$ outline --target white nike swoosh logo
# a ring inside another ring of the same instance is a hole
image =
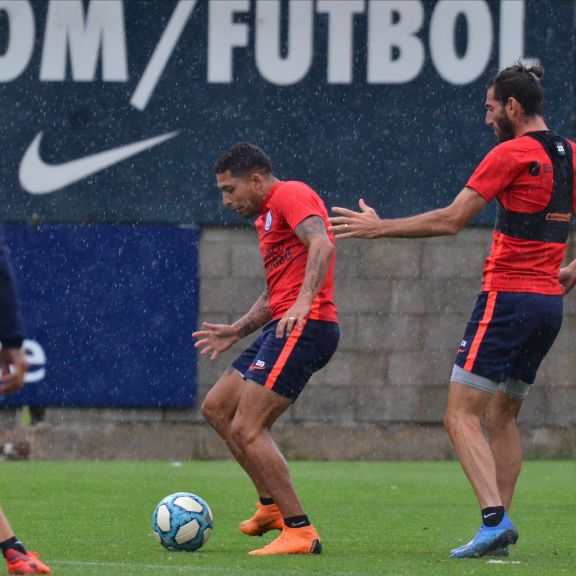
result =
[[[32,194],[36,195],[49,194],[97,173],[107,168],[157,145],[176,136],[179,132],[175,131],[169,133],[88,156],[60,164],[51,165],[44,162],[40,155],[40,143],[43,136],[43,131],[37,135],[26,151],[22,159],[19,171],[19,180],[23,189]]]

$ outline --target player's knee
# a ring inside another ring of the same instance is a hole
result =
[[[443,422],[444,428],[445,428],[449,435],[451,435],[452,430],[454,429],[455,421],[453,410],[447,409],[444,414]]]
[[[448,406],[445,412],[443,420],[444,426],[450,437],[454,436],[457,432],[462,430],[471,426],[479,425],[479,420],[477,416],[464,410]]]
[[[236,418],[232,421],[231,428],[231,434],[234,441],[240,448],[244,449],[254,442],[257,436],[257,431],[245,421],[240,418]]]
[[[201,411],[203,415],[207,422],[213,426],[216,426],[221,419],[221,414],[222,412],[218,402],[210,392],[209,392],[202,403],[201,407]]]
[[[483,424],[487,434],[491,437],[499,433],[503,428],[502,424],[495,420],[491,418],[485,418]]]
[[[510,412],[502,411],[495,413],[487,413],[484,422],[484,426],[489,435],[494,435],[500,434],[508,430],[516,427],[516,415]]]

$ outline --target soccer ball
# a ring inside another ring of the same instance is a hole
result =
[[[204,545],[210,536],[213,526],[213,516],[208,504],[201,498],[195,494],[184,492],[178,492],[170,495],[161,500],[154,511],[152,519],[152,525],[155,536],[164,548],[173,551],[195,551]]]

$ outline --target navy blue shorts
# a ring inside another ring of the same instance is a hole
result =
[[[538,368],[554,342],[562,324],[563,310],[563,297],[530,293],[500,292],[482,292],[478,298],[456,357],[455,364],[467,371],[497,382],[504,382],[510,378],[530,384],[534,382]]]
[[[256,382],[293,401],[299,396],[312,374],[325,366],[335,352],[338,345],[340,333],[338,323],[307,319],[302,330],[296,328],[286,337],[277,339],[275,333],[278,320],[271,322],[265,326],[256,340],[237,358],[231,363],[232,367],[241,373],[244,379]]]

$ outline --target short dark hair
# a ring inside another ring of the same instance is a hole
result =
[[[228,171],[235,177],[242,177],[254,172],[258,172],[264,175],[269,175],[272,171],[272,165],[270,159],[263,150],[256,146],[246,142],[241,142],[234,145],[220,155],[213,167],[214,174],[219,174]]]
[[[488,88],[494,88],[494,97],[504,106],[510,97],[515,98],[521,105],[525,116],[531,117],[543,114],[544,92],[541,84],[541,80],[544,74],[544,68],[539,65],[535,65],[529,68],[520,63],[516,63],[493,76],[488,83]]]

